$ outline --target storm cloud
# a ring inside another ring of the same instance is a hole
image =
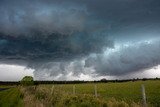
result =
[[[56,2],[50,5],[48,0],[45,4],[43,1],[37,2],[39,1],[33,1],[31,5],[31,1],[23,2],[19,1],[18,3],[13,1],[8,3],[7,1],[2,1],[1,8],[1,16],[0,22],[1,26],[0,27],[0,37],[1,49],[0,53],[1,57],[8,59],[37,60],[60,59],[70,59],[81,56],[82,57],[89,54],[93,52],[97,53],[101,52],[104,47],[113,47],[113,42],[109,40],[106,33],[105,28],[98,24],[93,24],[97,21],[92,22],[92,19],[90,20],[86,9],[75,4],[75,7],[72,2],[71,4],[66,3],[58,4]]]
[[[103,54],[91,56],[85,60],[85,67],[90,67],[92,66],[95,70],[97,72],[101,75],[108,75],[117,76],[124,75],[130,73],[143,71],[144,69],[148,69],[158,65],[160,64],[160,54],[159,56],[160,50],[160,41],[158,40],[159,41],[153,40],[155,41],[145,41],[139,42],[135,44],[133,43],[129,43],[126,45],[122,45],[118,46],[114,49],[107,50],[110,51]]]
[[[103,52],[104,53],[98,54],[91,54],[88,56],[84,58],[77,60],[70,61],[66,62],[65,61],[61,62],[53,62],[42,64],[39,63],[39,67],[37,62],[37,66],[36,67],[38,72],[34,72],[37,73],[37,78],[43,78],[42,74],[43,75],[48,74],[45,76],[50,77],[54,77],[55,75],[59,75],[58,79],[62,79],[64,80],[66,79],[66,75],[71,74],[75,76],[79,76],[82,74],[89,75],[94,77],[103,76],[108,76],[123,77],[126,75],[131,75],[135,73],[142,72],[142,71],[150,69],[159,65],[160,63],[160,54],[159,56],[160,50],[160,41],[159,40],[155,40],[151,41],[143,41],[139,42],[136,44],[132,43],[128,43],[124,45],[119,45],[112,49],[108,49]]]
[[[32,1],[18,0],[13,1],[7,0],[1,0],[0,3],[0,64],[6,64],[21,65],[34,70],[35,77],[41,79],[68,79],[67,75],[79,76],[82,74],[93,76],[121,76],[129,74],[151,68],[160,64],[160,58],[159,54],[160,46],[159,40],[160,28],[160,2],[156,0],[103,0],[99,1],[95,0],[66,0],[36,0]],[[152,42],[145,42],[150,41]]]

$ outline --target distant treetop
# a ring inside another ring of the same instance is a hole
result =
[[[34,83],[33,77],[31,76],[24,76],[26,77],[22,77],[24,78],[20,81],[21,85],[33,85]]]

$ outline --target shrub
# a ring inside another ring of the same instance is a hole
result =
[[[25,85],[26,86],[35,84],[34,83],[34,81],[32,76],[24,76],[26,77],[22,77],[24,78],[20,81],[21,85]]]

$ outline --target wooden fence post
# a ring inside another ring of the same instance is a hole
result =
[[[54,84],[51,88],[51,96],[53,94]]]
[[[97,97],[97,85],[94,86],[95,97]]]
[[[73,93],[75,96],[75,85],[73,85]]]
[[[145,91],[145,87],[142,83],[141,87],[142,95],[142,105],[143,107],[147,107],[146,96]]]

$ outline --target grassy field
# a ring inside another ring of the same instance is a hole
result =
[[[150,103],[156,105],[160,105],[160,81],[155,81],[151,80],[153,81],[141,81],[133,82],[115,83],[99,83],[95,85],[97,85],[97,91],[98,95],[102,97],[106,100],[107,100],[113,97],[114,98],[118,100],[122,100],[128,102],[133,102],[131,101],[137,102],[141,102],[142,97],[141,88],[141,84],[143,84],[145,85],[147,100]],[[75,86],[75,90],[77,94],[94,94],[94,86],[95,84],[78,84],[76,85]],[[69,84],[70,85],[64,85],[60,86],[64,88],[62,88],[65,92],[69,92],[72,93],[73,91],[73,85]]]
[[[0,107],[22,107],[23,105],[23,99],[22,101],[20,90],[16,87],[17,88],[12,88],[2,91],[0,91]],[[1,86],[0,88],[1,88],[4,87],[2,88],[10,87],[8,86]]]
[[[9,89],[4,91],[0,91],[0,107],[16,107],[20,106],[31,107],[52,107],[50,106],[57,107],[141,107],[142,101],[141,84],[144,84],[146,90],[147,102],[148,106],[151,107],[160,107],[160,81],[158,80],[148,80],[146,81],[127,82],[119,83],[100,83],[94,84],[96,83],[75,84],[47,85],[43,85],[33,86],[23,87],[21,86]],[[94,88],[96,84],[97,90],[97,97],[95,97],[95,92]],[[73,94],[73,88],[75,85],[75,94]]]
[[[147,81],[139,81],[133,82],[115,83],[101,83],[95,84],[91,83],[83,84],[76,84],[75,87],[76,94],[87,94],[94,95],[94,87],[96,84],[97,88],[98,97],[100,97],[106,100],[110,100],[112,98],[116,99],[118,101],[125,101],[126,103],[130,103],[134,102],[138,103],[138,104],[142,102],[142,98],[141,85],[144,84],[146,91],[147,101],[148,103],[157,107],[160,106],[160,81],[149,80]],[[54,88],[59,87],[61,87],[61,90],[65,91],[67,93],[73,93],[73,88],[74,84],[69,84],[65,85],[52,85],[46,86],[50,88],[54,86]]]

